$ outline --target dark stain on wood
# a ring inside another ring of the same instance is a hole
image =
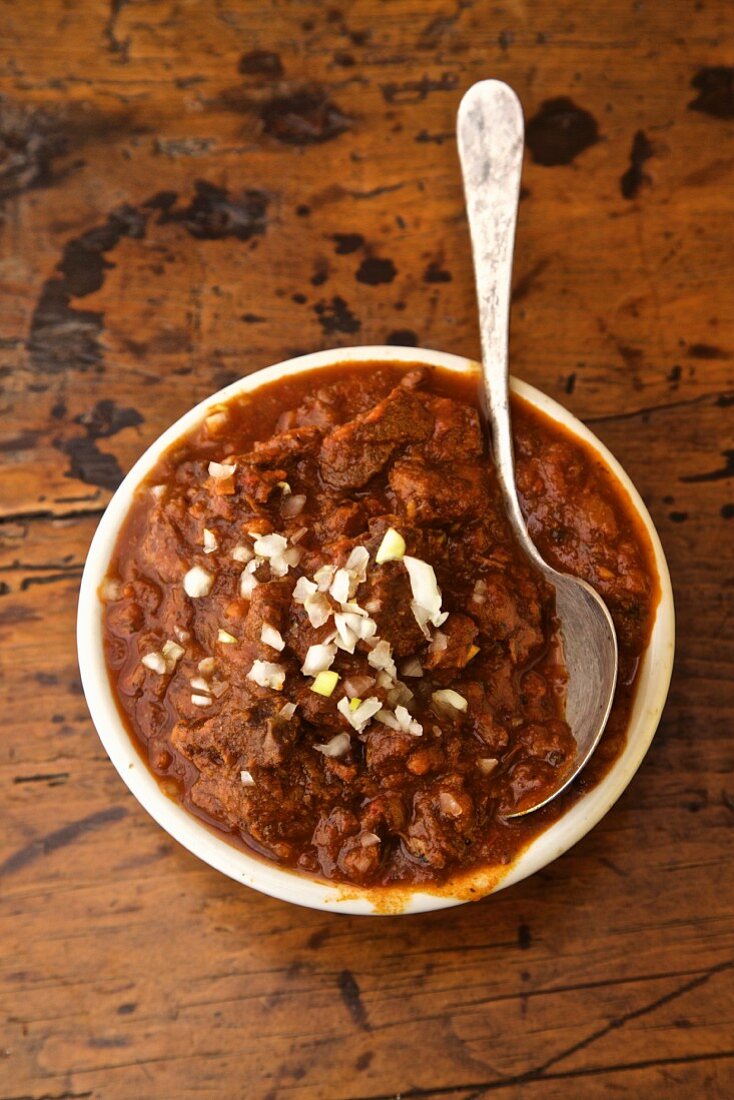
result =
[[[335,253],[342,255],[352,254],[364,246],[365,240],[361,233],[336,233],[331,236],[335,243]]]
[[[121,40],[117,35],[117,23],[121,12],[129,0],[110,0],[110,13],[103,32],[109,51],[120,64],[128,64],[131,41],[130,35]]]
[[[397,274],[397,270],[393,261],[387,258],[368,256],[362,262],[356,272],[356,280],[371,287],[392,282]]]
[[[136,427],[144,422],[144,417],[137,409],[130,407],[119,407],[113,399],[102,399],[88,412],[81,414],[74,419],[74,423],[78,424],[84,427],[89,438],[94,440],[111,437],[127,427]]]
[[[354,1023],[362,1030],[369,1031],[370,1027],[365,1007],[362,1000],[361,991],[358,983],[352,972],[348,969],[343,969],[339,976],[339,988],[342,999]]]
[[[339,333],[350,334],[356,334],[361,328],[361,321],[353,314],[344,298],[337,295],[328,300],[322,300],[315,304],[313,308],[324,334],[331,335]]]
[[[644,165],[655,153],[652,145],[642,130],[638,130],[634,135],[630,155],[630,165],[620,178],[620,188],[623,198],[630,200],[634,199],[643,185],[651,183],[650,177],[644,172]]]
[[[430,284],[448,283],[452,281],[452,273],[445,268],[440,260],[432,260],[427,266],[423,274],[423,281]]]
[[[0,877],[12,874],[28,866],[42,856],[49,855],[73,843],[81,836],[112,823],[118,822],[128,815],[126,807],[113,805],[64,826],[25,846],[6,859],[0,866]]]
[[[281,144],[300,146],[325,143],[332,140],[353,127],[355,120],[340,109],[329,97],[326,91],[318,85],[310,85],[288,94],[275,96],[260,107],[260,115],[265,133]]]
[[[415,347],[419,346],[419,340],[417,335],[413,330],[407,329],[398,329],[390,332],[386,338],[386,344],[394,346],[408,346]]]
[[[545,100],[538,111],[526,124],[525,139],[534,162],[543,166],[568,165],[582,152],[599,141],[598,125],[594,117],[586,110],[575,105],[566,95]]]
[[[522,923],[518,926],[517,933],[517,939],[518,947],[522,950],[526,950],[531,947],[533,940],[531,930],[527,923]]]
[[[157,224],[177,223],[182,225],[191,236],[203,240],[220,240],[230,238],[247,241],[266,232],[269,197],[263,190],[250,188],[232,196],[228,189],[199,178],[194,184],[194,196],[185,208],[176,209],[177,193],[168,191],[159,192],[143,204],[144,208],[158,211]]]
[[[711,66],[700,69],[692,80],[691,85],[699,94],[688,104],[689,109],[701,112],[716,118],[730,119],[734,117],[734,66]]]
[[[58,121],[42,109],[23,105],[16,105],[0,95],[0,224],[2,224],[2,210],[7,201],[24,192],[36,188],[49,187],[54,181],[53,161],[68,150],[68,141],[60,130]]]
[[[240,74],[259,78],[266,81],[279,79],[284,73],[284,68],[281,58],[277,53],[268,50],[256,49],[242,55],[238,62],[237,69]]]
[[[124,236],[140,239],[145,235],[146,215],[130,205],[124,205],[110,215],[104,223],[69,241],[65,247],[55,274],[45,282],[31,320],[28,347],[31,365],[41,374],[55,374],[73,367],[85,370],[100,364],[102,359],[100,340],[104,317],[100,311],[75,309],[71,300],[93,293],[103,286],[105,270],[112,266],[106,258]]]
[[[390,82],[379,86],[386,104],[416,104],[422,102],[433,92],[449,92],[455,90],[458,86],[458,77],[455,73],[444,72],[439,79],[435,79],[424,76],[417,80],[408,80],[402,83]]]
[[[725,504],[721,507],[720,514],[722,518],[727,520],[734,518],[734,503],[730,502]]]
[[[689,345],[686,353],[692,358],[707,360],[726,360],[731,358],[730,353],[714,345],[703,343],[696,343]]]
[[[426,129],[422,129],[416,135],[414,139],[416,143],[425,144],[435,144],[440,145],[447,141],[454,140],[455,136],[453,131],[434,133],[429,133]]]

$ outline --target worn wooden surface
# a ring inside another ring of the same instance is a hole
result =
[[[226,1097],[271,1098],[486,1097],[730,1097],[734,1092],[730,851],[734,813],[732,777],[732,364],[734,356],[734,18],[729,0],[611,0],[607,3],[440,0],[271,1],[6,0],[0,4],[0,502],[0,632],[2,672],[0,883],[2,912],[0,1085],[3,1097]],[[452,132],[461,90],[488,74],[512,81],[527,108],[529,145],[518,247],[512,349],[515,370],[586,418],[623,461],[649,504],[670,559],[679,616],[678,657],[669,703],[651,754],[619,804],[576,849],[529,881],[482,904],[418,918],[348,919],[297,909],[244,890],[199,863],[161,833],[125,790],[97,742],[81,693],[74,649],[75,598],[86,547],[111,491],[137,455],[174,417],[228,380],[305,349],[389,340],[476,354],[477,340],[466,233]]]

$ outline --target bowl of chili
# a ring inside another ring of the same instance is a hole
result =
[[[253,373],[197,405],[152,443],[118,488],[94,536],[84,571],[78,611],[78,658],[89,709],[105,750],[135,798],[172,837],[215,869],[266,894],[307,906],[348,913],[411,913],[457,905],[519,882],[565,852],[603,817],[627,786],[650,746],[666,699],[674,650],[673,599],[665,557],[651,518],[629,477],[600,441],[563,407],[530,385],[512,380],[518,486],[531,535],[551,564],[589,579],[609,603],[620,642],[620,679],[610,722],[592,761],[562,797],[527,818],[509,816],[525,791],[558,781],[570,752],[563,714],[562,641],[550,594],[521,569],[501,517],[477,416],[478,368],[469,359],[417,348],[361,347],[307,355]]]

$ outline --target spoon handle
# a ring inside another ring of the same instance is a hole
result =
[[[458,111],[457,136],[471,240],[479,309],[483,379],[494,463],[510,521],[527,552],[536,558],[537,553],[527,533],[516,492],[509,404],[509,378],[508,355],[512,263],[524,143],[524,125],[521,105],[514,91],[501,81],[486,80],[473,85],[464,95]]]

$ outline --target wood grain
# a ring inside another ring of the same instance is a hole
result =
[[[0,663],[4,719],[0,756],[1,1092],[7,1098],[247,1097],[252,1098],[507,1097],[730,1097],[734,1091],[732,894],[726,873],[732,833],[732,530],[734,306],[731,228],[734,211],[734,20],[727,0],[634,4],[434,2],[221,2],[2,0],[0,16]],[[226,381],[299,352],[356,343],[406,342],[476,355],[477,337],[468,247],[452,128],[459,97],[471,81],[490,75],[512,82],[526,107],[529,139],[516,264],[512,346],[513,369],[584,417],[624,463],[648,503],[668,554],[677,599],[678,653],[669,703],[649,757],[612,813],[571,852],[530,880],[483,903],[442,914],[368,921],[296,909],[243,890],[197,862],[156,827],[123,788],[94,734],[81,692],[74,648],[75,600],[81,568],[97,519],[125,470],[171,420]]]

